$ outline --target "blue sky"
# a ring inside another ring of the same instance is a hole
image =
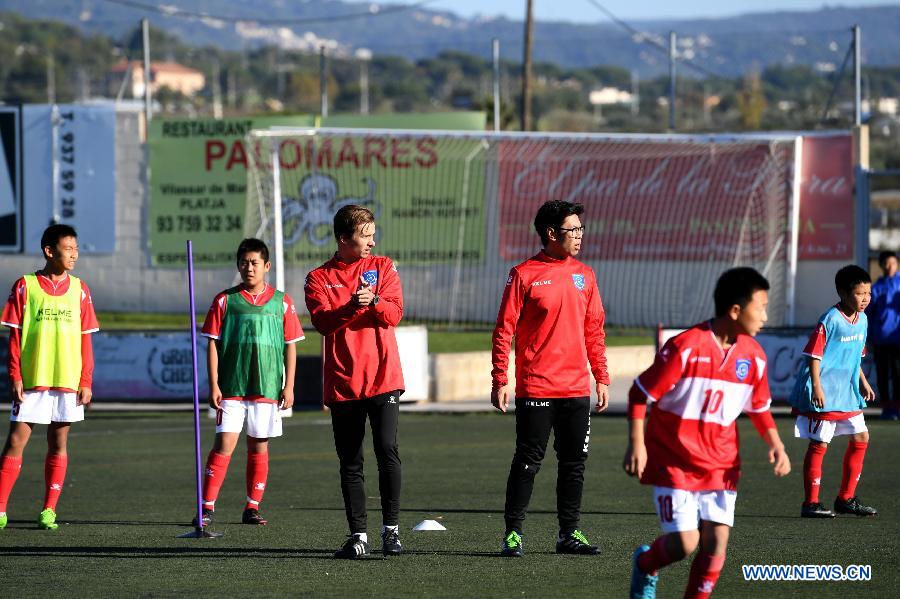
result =
[[[761,12],[775,10],[816,10],[827,4],[833,6],[838,5],[847,7],[896,5],[900,2],[893,0],[796,0],[595,0],[621,19],[629,20],[671,18],[720,17],[750,12]],[[479,14],[487,16],[504,15],[510,18],[520,20],[524,19],[526,0],[436,0],[427,4],[427,8],[446,10],[470,17]],[[607,21],[606,16],[587,0],[534,0],[536,18],[543,20],[564,20],[576,22],[588,22]],[[391,3],[413,3],[418,0],[386,0]]]

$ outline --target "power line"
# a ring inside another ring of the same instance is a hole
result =
[[[217,15],[204,12],[191,11],[168,5],[164,8],[156,5],[148,4],[134,0],[101,0],[101,1],[118,5],[157,13],[169,17],[192,19],[212,19],[231,23],[246,22],[252,22],[270,25],[300,25],[312,23],[333,22],[363,18],[372,18],[405,11],[423,6],[434,2],[437,0],[425,0],[411,4],[396,5],[381,9],[376,12],[369,11],[317,17],[301,18],[267,18],[227,15]]]
[[[633,41],[646,44],[662,53],[668,58],[669,51],[668,47],[655,39],[653,35],[639,30],[619,18],[605,7],[595,0],[587,0],[589,3],[602,12],[615,24],[631,33]],[[720,79],[730,79],[730,78],[696,63],[689,59],[683,57],[679,59],[687,66],[695,70],[708,76]]]
[[[843,62],[835,78],[833,86],[825,106],[820,123],[824,123],[826,120],[831,107],[832,102],[840,86],[842,78],[851,55],[854,51],[854,45],[852,43],[844,56]]]

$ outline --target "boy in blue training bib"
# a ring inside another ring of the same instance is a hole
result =
[[[866,271],[856,265],[848,265],[836,272],[835,283],[840,301],[822,315],[803,352],[807,359],[801,369],[790,399],[796,419],[794,437],[810,439],[804,462],[805,500],[801,509],[801,518],[833,518],[837,513],[870,516],[878,514],[874,508],[862,504],[854,494],[860,477],[869,437],[862,410],[876,397],[861,368],[861,360],[865,353],[867,318],[864,312],[871,299],[871,279]],[[828,445],[835,435],[852,435],[844,459],[842,483],[832,511],[827,509],[819,500],[823,461]]]

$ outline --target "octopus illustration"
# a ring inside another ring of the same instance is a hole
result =
[[[284,243],[287,248],[306,238],[314,245],[319,246],[328,244],[333,236],[331,230],[334,214],[342,207],[355,204],[369,208],[378,219],[380,206],[375,202],[376,182],[368,177],[362,178],[368,189],[366,197],[338,197],[338,184],[331,176],[323,174],[312,174],[305,177],[298,186],[299,198],[284,197],[282,211],[284,234]]]

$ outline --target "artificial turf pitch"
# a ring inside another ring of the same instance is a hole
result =
[[[401,416],[400,447],[403,471],[401,530],[406,555],[383,560],[380,555],[380,519],[374,456],[368,446],[366,459],[373,558],[360,562],[334,561],[332,553],[344,539],[346,529],[329,420],[323,413],[303,413],[285,421],[285,436],[270,442],[270,476],[262,510],[270,525],[256,528],[239,524],[245,495],[243,441],[236,452],[219,500],[213,530],[226,533],[221,539],[178,539],[195,511],[192,415],[92,413],[71,431],[69,473],[58,509],[60,529],[53,532],[37,530],[35,523],[43,493],[44,426],[36,427],[8,508],[10,525],[0,532],[0,597],[186,596],[533,597],[626,597],[632,548],[659,535],[650,490],[621,473],[626,426],[624,417],[594,417],[585,488],[582,529],[604,552],[596,558],[555,555],[555,460],[551,449],[538,478],[525,527],[525,559],[512,560],[496,557],[503,531],[503,492],[513,447],[514,417],[495,414]],[[801,466],[806,443],[793,438],[791,419],[776,420],[795,468],[788,478],[773,477],[763,444],[745,419],[741,419],[744,469],[728,556],[715,596],[870,597],[895,596],[900,587],[897,482],[900,471],[900,424],[869,421],[872,438],[859,491],[861,498],[879,509],[880,515],[870,519],[802,520],[798,517],[802,493]],[[871,564],[871,582],[745,582],[740,564]],[[846,439],[838,438],[825,460],[822,498],[829,505],[838,487]],[[659,597],[681,597],[690,567],[683,562],[662,571]],[[413,533],[411,527],[424,518],[440,519],[448,531]],[[203,459],[213,440],[212,423],[203,416]]]

